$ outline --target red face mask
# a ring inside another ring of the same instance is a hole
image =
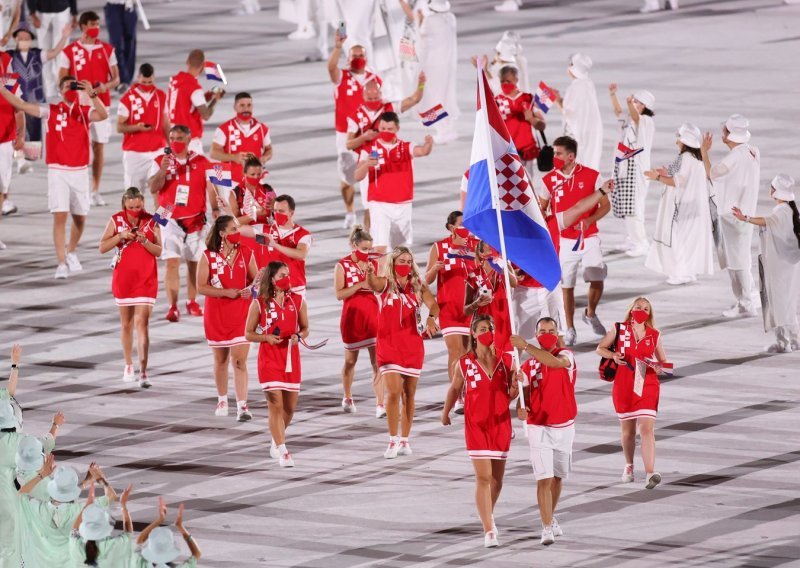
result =
[[[369,110],[376,111],[380,110],[384,105],[383,101],[381,100],[377,100],[375,101],[365,101],[364,104]]]
[[[454,230],[455,235],[460,238],[462,239],[466,239],[468,238],[470,233],[468,228],[462,227],[456,227]]]
[[[394,271],[397,276],[403,278],[407,277],[410,274],[412,266],[409,264],[396,264],[394,267]]]
[[[154,91],[156,87],[152,84],[145,84],[137,83],[136,88],[142,92],[148,93]]]
[[[386,131],[381,131],[378,135],[380,139],[384,142],[388,143],[392,143],[394,142],[396,138],[396,134],[392,132]]]
[[[66,102],[70,104],[73,104],[77,102],[79,95],[77,91],[74,91],[71,90],[64,92],[63,97]]]
[[[242,237],[241,233],[237,232],[236,233],[232,233],[225,236],[226,240],[230,243],[232,244],[236,244],[240,242]]]
[[[180,141],[170,141],[170,148],[174,154],[180,154],[186,151],[187,147],[187,143]]]
[[[367,251],[363,251],[359,249],[355,249],[354,252],[355,256],[357,260],[365,262],[369,260],[369,254],[371,254]]]
[[[491,329],[478,335],[477,338],[478,342],[487,347],[492,345],[494,341],[494,333]]]
[[[505,95],[509,95],[513,93],[517,88],[515,84],[511,83],[502,83],[501,86],[502,90]]]
[[[291,285],[290,277],[288,275],[274,281],[275,287],[282,291],[286,291],[290,289]]]
[[[565,161],[555,156],[553,158],[553,162],[554,168],[558,170],[562,170],[565,166]]]
[[[558,337],[556,334],[544,333],[545,334],[538,335],[537,339],[542,349],[550,351],[557,345],[558,341]]]
[[[274,215],[275,222],[276,222],[278,226],[282,226],[288,223],[289,219],[288,215],[283,213],[275,212]]]
[[[260,183],[261,177],[259,176],[245,176],[246,183],[252,186],[258,186]]]
[[[251,112],[238,112],[236,115],[237,119],[243,122],[247,122],[251,120],[252,114]]]
[[[136,210],[132,209],[127,209],[126,212],[129,216],[135,219],[140,217],[143,212],[144,211],[140,209]]]
[[[647,311],[639,309],[635,309],[631,311],[631,317],[636,323],[641,324],[647,321],[650,315]]]
[[[84,33],[88,37],[93,39],[97,39],[99,37],[100,29],[99,27],[90,27],[92,28],[87,28]]]
[[[351,70],[358,72],[363,70],[366,66],[366,57],[353,57],[350,64]]]

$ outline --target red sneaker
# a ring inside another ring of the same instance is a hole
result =
[[[203,310],[201,306],[194,300],[186,301],[186,306],[188,314],[194,316],[203,316]]]
[[[174,322],[178,322],[180,317],[179,312],[176,304],[172,304],[169,309],[166,316],[167,321]]]

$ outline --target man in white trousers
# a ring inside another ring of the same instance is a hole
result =
[[[30,13],[30,21],[36,29],[39,47],[45,52],[53,48],[58,44],[62,30],[72,20],[73,26],[77,27],[77,0],[28,0],[28,6]],[[45,63],[43,72],[45,93],[46,98],[56,97],[59,93],[57,88],[58,66],[58,59]]]

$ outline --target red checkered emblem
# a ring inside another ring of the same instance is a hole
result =
[[[500,113],[503,120],[507,120],[511,112],[510,105],[508,99],[504,97],[498,97],[497,102],[498,109]]]
[[[480,370],[476,364],[472,361],[468,359],[465,365],[465,380],[469,386],[470,389],[474,389],[478,387],[478,383],[481,379],[481,375]]]
[[[524,208],[534,197],[529,179],[522,163],[517,155],[507,153],[497,160],[495,164],[498,188],[500,201],[505,204],[505,210],[518,210]]]

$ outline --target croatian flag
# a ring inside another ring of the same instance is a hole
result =
[[[162,227],[167,225],[168,221],[171,217],[174,209],[174,205],[169,205],[165,207],[160,206],[153,215],[153,220],[157,223]]]
[[[3,76],[3,80],[5,88],[9,90],[13,94],[17,95],[20,88],[18,78],[19,80],[19,74],[14,73],[10,73]]]
[[[432,108],[427,111],[420,113],[423,125],[430,126],[450,115],[446,112],[440,103]]]
[[[556,287],[561,277],[560,263],[529,178],[503,121],[482,68],[478,68],[478,97],[475,127],[463,224],[475,235],[500,252],[504,262],[509,259],[551,291]]]
[[[633,149],[628,147],[619,142],[615,154],[615,162],[618,163],[631,158],[642,152],[644,148]]]
[[[543,82],[540,82],[534,96],[534,104],[546,114],[557,98],[553,89]]]
[[[232,180],[231,167],[231,163],[213,163],[212,168],[206,169],[206,175],[209,181],[215,186],[231,188],[233,185]]]
[[[225,76],[222,70],[220,65],[206,60],[205,65],[205,71],[207,79],[227,84]]]

